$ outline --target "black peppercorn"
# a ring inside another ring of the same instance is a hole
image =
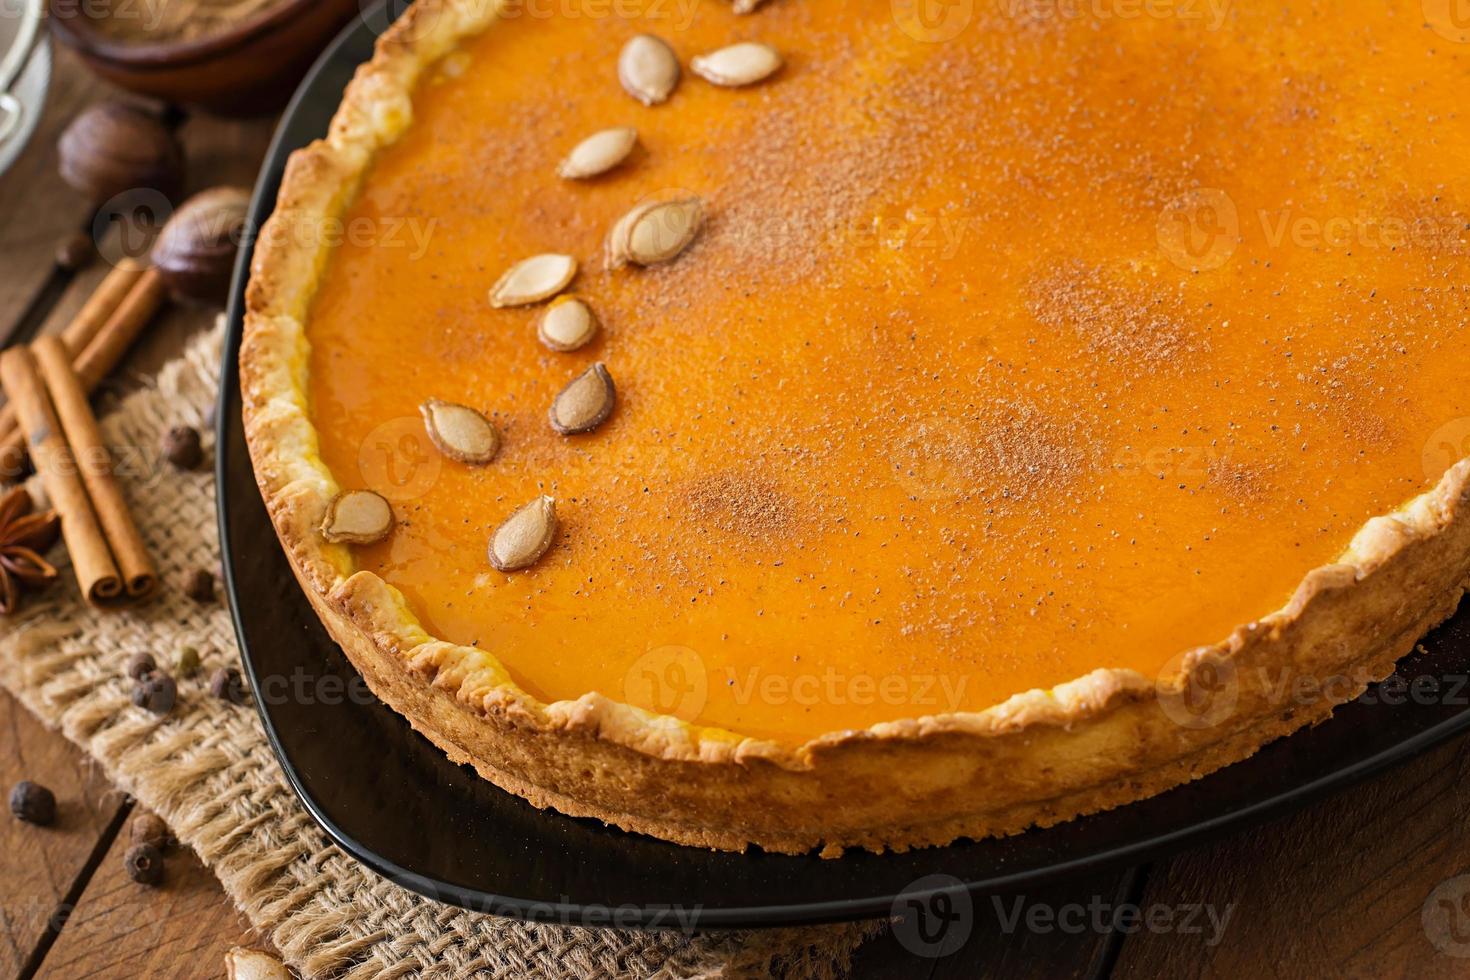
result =
[[[177,695],[176,683],[172,677],[160,671],[155,671],[138,680],[133,692],[132,699],[134,704],[147,710],[156,715],[165,715],[173,708]]]
[[[243,704],[245,699],[243,685],[240,673],[236,668],[231,667],[227,668],[221,667],[216,670],[211,677],[209,686],[210,692],[214,697],[235,704]]]
[[[198,569],[188,574],[185,580],[183,590],[186,596],[198,603],[208,603],[213,601],[215,597],[215,578],[212,572],[206,569]]]
[[[133,844],[147,844],[161,852],[165,850],[170,838],[169,830],[163,820],[152,813],[141,812],[133,817],[130,826],[130,839]]]
[[[53,794],[49,789],[27,780],[18,783],[12,788],[9,798],[9,805],[13,815],[23,821],[43,826],[53,824],[56,813],[56,802]]]
[[[130,657],[127,664],[127,676],[134,680],[139,680],[156,670],[156,663],[152,655],[146,652],[137,652]]]
[[[164,870],[162,856],[158,848],[148,843],[138,843],[127,849],[124,860],[129,876],[136,882],[147,885],[156,885],[162,881]]]
[[[164,437],[162,450],[165,457],[173,466],[181,470],[193,470],[198,468],[204,459],[199,433],[195,428],[184,426],[171,428]]]

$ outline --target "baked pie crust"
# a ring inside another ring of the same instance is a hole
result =
[[[402,593],[358,561],[351,546],[328,544],[317,530],[340,485],[324,461],[311,415],[307,321],[330,255],[327,239],[296,233],[343,217],[377,157],[414,123],[414,92],[432,66],[497,20],[496,5],[478,0],[420,0],[386,33],[347,91],[327,137],[291,156],[274,215],[261,232],[252,267],[240,363],[246,432],[258,482],[291,566],[319,616],[374,692],[453,759],[534,804],[680,843],[711,848],[839,855],[845,848],[894,850],[1018,832],[1143,799],[1247,757],[1268,742],[1326,718],[1334,707],[1386,676],[1425,632],[1452,614],[1470,583],[1470,459],[1455,463],[1434,486],[1391,513],[1368,520],[1336,560],[1308,572],[1283,608],[1237,627],[1224,641],[1183,651],[1157,676],[1104,666],[1049,689],[1024,690],[985,709],[887,721],[792,742],[693,724],[591,692],[549,703],[529,694],[494,653],[430,636]],[[1283,704],[1282,672],[1324,683],[1324,697]]]

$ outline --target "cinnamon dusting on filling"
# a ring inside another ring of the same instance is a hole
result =
[[[1274,467],[1269,464],[1258,462],[1245,463],[1226,456],[1210,459],[1206,466],[1207,484],[1231,500],[1239,502],[1248,502],[1261,499],[1271,490],[1272,484],[1270,472]]]
[[[696,482],[688,491],[687,500],[690,515],[699,523],[717,528],[722,531],[755,540],[774,540],[789,534],[795,524],[794,507],[789,498],[773,485],[757,477],[727,472],[704,477]]]
[[[1068,260],[1030,282],[1026,298],[1027,308],[1040,323],[1052,329],[1074,333],[1093,353],[1113,359],[1130,360],[1157,367],[1167,365],[1194,346],[1177,306],[1165,292],[1154,292],[1144,299],[1107,280],[1100,270],[1077,260]]]
[[[1079,417],[1063,422],[1050,416],[1031,401],[1016,398],[1013,402],[988,406],[971,418],[933,420],[915,425],[912,436],[898,447],[896,464],[917,495],[947,495],[965,499],[979,499],[992,504],[1008,501],[1020,501],[1060,490],[1094,468],[1096,453],[1089,449],[1086,422]]]

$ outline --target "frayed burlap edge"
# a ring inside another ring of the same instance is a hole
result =
[[[161,372],[154,385],[128,397],[102,424],[110,445],[120,447],[119,468],[129,502],[166,582],[161,595],[137,611],[103,614],[81,603],[73,580],[65,580],[11,621],[0,621],[0,681],[32,711],[96,758],[111,779],[161,816],[216,874],[232,899],[301,975],[345,979],[485,976],[558,980],[611,977],[656,980],[732,980],[745,977],[836,978],[847,975],[853,950],[878,928],[872,924],[707,934],[649,933],[523,923],[434,904],[366,870],[329,842],[292,795],[271,753],[256,712],[208,697],[206,678],[213,669],[239,660],[224,604],[201,605],[183,597],[178,585],[189,570],[215,567],[218,555],[212,478],[207,472],[176,474],[157,458],[161,436],[171,425],[205,425],[217,388],[223,330],[216,326]],[[161,720],[131,705],[123,664],[139,650],[167,663],[185,644],[198,648],[205,665],[195,678],[180,681],[179,705]]]

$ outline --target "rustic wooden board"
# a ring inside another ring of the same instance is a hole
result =
[[[160,886],[148,887],[131,881],[122,862],[129,843],[125,826],[102,858],[84,893],[41,965],[37,977],[64,980],[85,977],[140,977],[186,980],[224,975],[224,953],[233,946],[256,944],[249,922],[231,905],[216,879],[189,849],[174,847],[165,857],[166,878]]]
[[[0,820],[0,949],[0,973],[15,977],[45,937],[74,890],[80,887],[95,849],[124,800],[121,793],[111,788],[81,751],[60,735],[46,729],[8,693],[0,689],[0,725],[6,736],[0,752],[0,791],[8,796],[11,786],[25,778],[50,788],[58,800],[57,824],[44,828],[26,824],[11,817],[7,808]]]
[[[65,276],[55,268],[54,255],[57,244],[70,234],[88,227],[92,206],[57,177],[56,140],[70,120],[88,104],[117,94],[92,76],[69,50],[56,45],[51,88],[43,117],[25,150],[0,182],[0,269],[0,347],[25,323],[28,314],[35,315],[35,306],[48,288],[64,284]]]
[[[912,932],[891,929],[859,950],[854,962],[854,980],[902,977],[914,980],[969,980],[990,977],[1018,980],[1076,980],[1105,976],[1124,936],[1095,927],[1094,907],[1112,908],[1130,900],[1142,880],[1141,871],[1134,869],[1098,875],[1024,894],[974,897],[967,914],[955,920],[955,927],[966,941],[951,953],[941,939],[938,949],[915,947]]]
[[[1293,816],[1159,863],[1141,902],[1176,909],[1195,903],[1214,903],[1219,915],[1232,908],[1222,940],[1212,945],[1207,934],[1141,932],[1125,942],[1114,975],[1118,980],[1205,977],[1465,977],[1470,969],[1470,876],[1470,843],[1466,835],[1470,800],[1470,741],[1460,739],[1375,780],[1321,802]]]

